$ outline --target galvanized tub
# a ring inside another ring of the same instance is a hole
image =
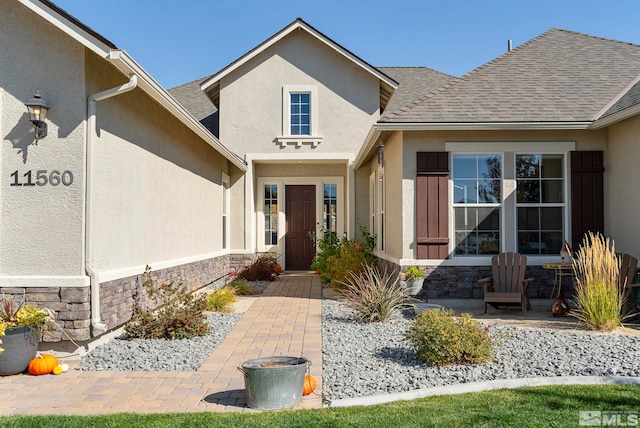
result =
[[[243,373],[248,406],[257,409],[278,409],[291,408],[301,403],[304,384],[304,379],[307,368],[311,363],[305,358],[285,356],[276,356],[276,357],[253,359],[242,363],[238,370]]]

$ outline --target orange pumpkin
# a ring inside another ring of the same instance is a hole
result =
[[[304,383],[303,394],[305,396],[310,394],[315,390],[316,386],[316,381],[314,377],[309,375],[306,375],[304,379]]]
[[[273,270],[276,275],[280,275],[282,271],[282,266],[276,263],[273,268]]]
[[[28,367],[28,372],[34,375],[43,375],[52,373],[54,368],[58,365],[58,361],[56,357],[50,354],[44,354],[36,356],[29,364]]]

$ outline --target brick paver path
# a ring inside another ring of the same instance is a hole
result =
[[[312,361],[311,372],[318,384],[315,394],[304,397],[301,408],[321,407],[321,374],[322,364],[321,341],[321,287],[318,277],[311,274],[284,274],[267,288],[243,315],[228,335],[196,372],[90,372],[71,370],[59,376],[49,375],[42,376],[20,375],[0,377],[0,415],[29,414],[98,414],[124,412],[147,413],[164,412],[257,411],[246,406],[243,375],[236,369],[246,360],[277,355],[301,356]]]

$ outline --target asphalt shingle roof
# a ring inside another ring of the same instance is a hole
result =
[[[640,81],[634,85],[618,100],[601,116],[605,117],[619,112],[635,105],[640,104]]]
[[[399,83],[399,87],[395,91],[387,106],[383,117],[431,92],[459,78],[425,67],[378,67],[376,68]]]
[[[590,121],[627,86],[640,74],[640,45],[595,37],[559,29],[552,29],[469,73],[461,78],[409,105],[386,114],[380,122],[535,122]]]
[[[219,138],[219,117],[217,109],[207,96],[200,88],[200,83],[207,77],[204,77],[188,83],[169,89],[169,93],[199,121],[204,126],[215,136]]]

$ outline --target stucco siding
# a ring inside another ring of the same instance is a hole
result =
[[[97,103],[97,125],[99,138],[95,145],[96,167],[94,172],[96,267],[100,272],[148,264],[153,267],[154,262],[165,262],[214,253],[222,250],[221,231],[222,173],[228,173],[228,161],[168,113],[161,109],[139,88],[129,92]],[[89,93],[94,93],[126,82],[126,78],[96,56],[87,53],[87,76]]]
[[[223,79],[220,84],[220,139],[237,153],[278,153],[295,157],[303,157],[307,154],[332,153],[356,153],[371,125],[379,116],[379,83],[377,79],[358,66],[343,57],[305,32],[299,31],[287,36],[278,43],[257,56]],[[314,86],[317,90],[317,135],[323,138],[317,147],[305,144],[298,148],[292,145],[283,148],[276,142],[276,138],[283,135],[283,102],[288,104],[288,94],[283,101],[283,87],[291,85]]]
[[[402,236],[404,227],[402,212],[403,208],[403,182],[402,178],[403,172],[403,158],[402,133],[396,133],[384,141],[384,170],[385,214],[385,246],[384,250],[385,254],[393,257],[400,258],[402,254],[402,240],[397,238]]]
[[[0,4],[0,130],[2,145],[1,153],[0,216],[0,276],[78,276],[83,274],[83,198],[84,192],[83,159],[86,109],[84,99],[84,49],[70,38],[17,2],[3,0]],[[48,126],[48,136],[34,145],[33,130],[24,103],[33,96],[37,89],[51,109],[46,120]],[[36,183],[37,173],[48,178],[53,170],[65,174],[65,184],[57,183],[55,171],[53,184],[28,186],[28,173],[32,176],[32,183]],[[73,182],[65,171],[73,173]]]
[[[636,257],[640,257],[640,225],[637,214],[640,210],[640,200],[638,190],[640,186],[640,175],[638,171],[640,163],[640,115],[611,126],[609,132],[610,150],[609,165],[604,174],[610,178],[605,188],[605,232],[615,240],[616,251],[632,254]]]

